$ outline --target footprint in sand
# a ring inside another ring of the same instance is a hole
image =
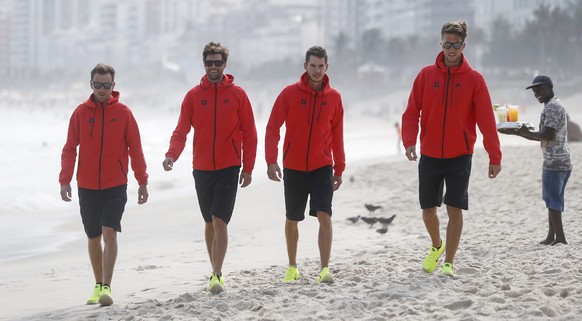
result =
[[[446,308],[450,310],[458,310],[465,309],[469,307],[474,303],[473,300],[467,299],[466,300],[462,300],[454,302],[450,304],[443,306]]]

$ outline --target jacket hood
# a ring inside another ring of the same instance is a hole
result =
[[[109,99],[105,104],[104,107],[107,108],[119,102],[120,93],[117,91],[112,91],[112,93]],[[97,107],[97,103],[95,101],[95,95],[93,94],[92,93],[88,100],[86,100],[84,104],[89,107],[91,108],[95,108]]]
[[[303,90],[310,93],[315,92],[310,86],[307,72],[304,72],[300,79],[297,83],[298,86]],[[323,80],[323,84],[322,89],[324,94],[328,94],[331,90],[331,88],[329,84],[329,78],[327,74],[325,74]]]
[[[221,82],[220,81],[219,86],[224,87],[230,87],[234,85],[234,76],[230,74],[223,74],[223,78]],[[203,89],[207,89],[211,87],[212,83],[208,80],[207,75],[205,75],[201,77],[200,85]]]
[[[460,73],[467,72],[473,69],[464,55],[463,53],[461,56],[461,63],[459,66],[451,67],[450,70],[451,73]],[[443,72],[447,72],[449,68],[445,65],[444,58],[444,52],[441,51],[438,55],[435,62],[435,65],[437,69]]]

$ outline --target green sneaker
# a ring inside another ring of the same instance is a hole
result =
[[[317,282],[319,283],[317,284],[324,283],[333,283],[334,280],[333,275],[329,270],[327,267],[324,267],[319,274]]]
[[[101,285],[99,284],[95,284],[95,286],[92,295],[87,299],[86,304],[89,305],[98,304],[101,293]]]
[[[215,273],[212,273],[210,280],[210,283],[207,290],[210,292],[215,294],[220,293],[224,291],[224,286],[225,284],[223,276],[219,276]]]
[[[440,248],[431,247],[428,252],[428,254],[425,259],[423,263],[422,267],[424,271],[430,273],[434,272],[437,268],[438,264],[438,261],[441,255],[444,253],[445,249],[445,244],[441,239],[441,244]]]
[[[113,300],[111,294],[111,290],[109,286],[105,285],[101,287],[101,293],[98,302],[103,306],[109,306],[113,304]]]
[[[298,280],[301,276],[297,267],[295,266],[289,266],[287,270],[284,278],[282,282],[285,283],[294,282]]]
[[[454,277],[456,276],[453,271],[453,267],[452,263],[446,262],[445,261],[441,268],[441,275],[446,276]]]

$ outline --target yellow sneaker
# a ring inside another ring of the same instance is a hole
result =
[[[207,289],[210,292],[216,294],[220,293],[224,291],[224,286],[225,284],[223,276],[218,276],[217,274],[213,273],[210,279],[210,283]]]
[[[101,287],[101,293],[98,302],[103,306],[109,306],[113,304],[113,300],[111,294],[111,290],[109,286],[105,285]]]
[[[295,266],[289,266],[282,282],[285,283],[294,282],[298,280],[301,276],[297,267]]]
[[[95,284],[95,286],[92,295],[87,299],[86,304],[89,305],[98,304],[101,293],[101,285],[99,284]]]
[[[324,267],[319,274],[317,282],[319,283],[317,284],[324,283],[333,283],[334,280],[333,275],[329,270],[327,267]]]
[[[456,276],[453,271],[453,267],[452,263],[446,262],[445,261],[441,268],[441,275],[446,276],[454,277]]]
[[[434,272],[437,268],[438,264],[438,261],[441,255],[444,253],[445,249],[445,244],[441,239],[441,244],[440,248],[431,247],[428,252],[428,254],[425,259],[423,263],[422,267],[424,271],[430,273]]]

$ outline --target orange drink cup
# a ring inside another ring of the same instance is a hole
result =
[[[519,107],[515,105],[509,105],[508,108],[507,112],[508,114],[509,122],[516,122],[518,121]]]

